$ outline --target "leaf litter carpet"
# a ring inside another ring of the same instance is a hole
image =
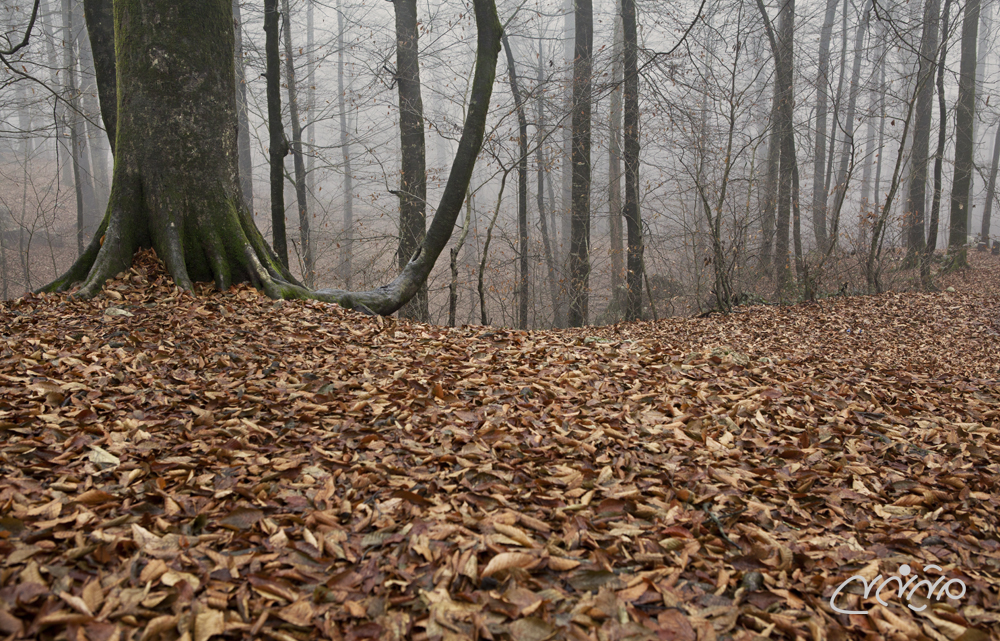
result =
[[[487,327],[445,328],[364,316],[316,302],[272,302],[248,288],[180,294],[148,254],[93,301],[32,295],[0,305],[0,638],[137,641],[231,639],[734,639],[1000,639],[1000,465],[998,359],[1000,260],[974,255],[973,270],[940,283],[954,291],[843,298],[789,307],[754,306],[726,316],[560,331],[523,332]]]

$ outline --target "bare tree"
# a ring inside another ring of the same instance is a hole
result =
[[[965,9],[962,32],[958,101],[956,111],[956,130],[955,171],[951,198],[949,251],[953,256],[955,266],[966,266],[965,246],[967,242],[967,229],[970,184],[973,168],[974,142],[972,138],[975,112],[975,78],[977,59],[976,52],[980,5],[980,0],[968,0]]]
[[[418,53],[418,30],[416,0],[397,0],[393,3],[395,12],[397,55],[396,81],[398,89],[401,155],[400,187],[397,193],[400,205],[400,237],[398,255],[399,266],[401,270],[409,263],[422,243],[425,235],[426,179],[426,164],[422,99],[421,94]],[[427,285],[423,283],[414,299],[404,306],[399,315],[424,322],[428,319],[428,302]]]
[[[294,181],[299,214],[300,241],[302,248],[302,269],[303,279],[307,287],[315,287],[315,260],[313,255],[308,208],[308,200],[306,184],[306,174],[302,148],[302,131],[298,105],[296,80],[291,35],[290,9],[288,0],[283,0],[283,24],[286,61],[286,80],[292,129],[291,149],[295,175]]]
[[[528,154],[527,121],[516,72],[514,57],[506,33],[501,37],[506,54],[509,82],[514,99],[518,125],[518,210],[517,214],[518,226],[518,265],[517,294],[518,304],[517,327],[521,329],[527,329],[528,321],[528,235],[527,212],[527,168]]]
[[[593,14],[592,0],[575,0],[575,33],[572,128],[573,133],[572,174],[572,219],[570,245],[570,296],[568,322],[570,326],[578,327],[586,324],[588,320],[590,262],[589,257],[590,231],[591,145],[592,82]]]
[[[270,188],[271,201],[272,243],[274,251],[283,267],[287,269],[289,265],[285,223],[284,190],[284,158],[288,152],[288,145],[283,129],[281,117],[279,33],[279,16],[277,0],[264,0],[264,17],[267,94],[267,114],[269,138]]]
[[[622,24],[624,55],[624,89],[623,93],[625,190],[624,214],[627,230],[627,259],[625,320],[639,320],[641,313],[642,278],[644,274],[642,224],[639,199],[639,158],[640,154],[638,84],[638,47],[635,0],[622,0]]]

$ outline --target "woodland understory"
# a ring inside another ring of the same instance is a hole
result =
[[[181,292],[152,253],[143,253],[93,299],[38,293],[0,304],[0,637],[11,639],[123,640],[226,639],[861,639],[1000,640],[1000,384],[1000,257],[972,253],[968,270],[938,276],[939,291],[834,298],[796,305],[739,307],[731,314],[551,331],[522,331],[480,326],[449,328],[351,312],[321,301],[274,301],[244,284],[219,293],[206,283]],[[921,576],[961,582],[967,589],[958,599],[900,598],[890,583],[882,606],[855,581],[842,591],[838,606],[867,614],[838,614],[829,597],[849,577],[900,577],[904,563]]]

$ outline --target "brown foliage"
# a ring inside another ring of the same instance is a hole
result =
[[[998,590],[998,351],[1000,268],[993,257],[980,257],[955,292],[860,297],[792,307],[756,307],[725,317],[533,333],[478,327],[450,329],[357,315],[317,302],[272,302],[247,287],[193,297],[175,290],[154,258],[145,255],[95,301],[33,295],[0,306],[0,633],[10,638],[121,639],[501,639],[694,639],[1000,638]],[[842,603],[869,615],[838,615],[828,604],[833,590],[851,575],[895,577],[904,563],[918,570],[933,563],[969,588],[961,599],[934,602],[917,613],[888,586],[886,608],[848,588]]]

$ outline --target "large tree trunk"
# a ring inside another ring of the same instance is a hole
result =
[[[95,296],[108,278],[128,267],[137,248],[153,247],[180,288],[191,290],[193,280],[213,280],[220,290],[235,282],[250,282],[274,298],[313,298],[383,314],[393,313],[416,294],[448,241],[463,202],[483,138],[500,45],[501,29],[492,0],[474,0],[478,37],[476,65],[465,124],[445,191],[422,247],[393,282],[365,293],[336,290],[309,291],[296,283],[261,236],[243,202],[237,178],[237,160],[234,52],[231,0],[144,0],[136,12],[119,5],[116,14],[115,46],[119,95],[127,96],[118,112],[116,158],[111,199],[105,218],[85,252],[63,276],[45,287],[44,291],[64,291],[82,280],[78,296]]]
[[[401,181],[398,193],[400,204],[400,236],[398,256],[400,270],[404,269],[422,243],[425,234],[426,180],[426,164],[422,100],[419,74],[417,13],[416,0],[396,0],[394,4],[397,45],[397,83],[398,87],[401,149]],[[407,304],[399,314],[404,317],[422,321],[428,320],[428,296],[426,283],[421,286],[415,299]]]
[[[236,84],[236,95],[238,119],[238,150],[239,158],[238,167],[241,191],[245,202],[250,211],[254,212],[253,193],[252,161],[249,124],[247,94],[247,82],[245,66],[243,59],[242,19],[240,8],[240,0],[232,0],[232,7],[234,18],[234,28]]]
[[[277,282],[293,282],[254,225],[238,187],[235,98],[234,45],[231,0],[175,2],[148,0],[136,11],[115,7],[115,43],[118,93],[123,97],[116,118],[116,157],[111,198],[105,218],[86,250],[68,272],[45,289],[61,291],[82,280],[81,296],[97,295],[106,279],[129,266],[135,250],[153,246],[180,288],[192,290],[192,281],[214,280],[220,290],[235,282],[251,281],[276,298],[283,293]]]
[[[347,122],[345,89],[344,82],[344,19],[340,1],[338,0],[337,10],[338,14],[338,104],[340,131],[340,140],[344,165],[344,182],[343,227],[342,231],[343,237],[342,250],[340,260],[340,276],[346,288],[350,290],[353,273],[353,243],[354,239],[353,206],[353,183],[349,137]]]
[[[813,227],[817,246],[822,252],[826,245],[826,212],[827,194],[825,186],[827,131],[827,107],[828,103],[830,44],[839,0],[827,0],[826,13],[820,37],[818,67],[816,109],[816,133],[813,184]]]
[[[591,171],[592,52],[593,44],[593,13],[591,0],[575,0],[575,42],[572,127],[573,132],[572,175],[572,220],[570,244],[570,296],[568,322],[570,326],[577,327],[585,325],[588,321],[589,280],[590,206]]]
[[[914,120],[912,158],[909,189],[906,208],[907,262],[914,265],[923,255],[925,246],[924,237],[927,174],[930,132],[933,106],[934,86],[932,80],[936,66],[936,58],[940,8],[939,0],[927,0],[925,5],[917,80],[918,86]]]
[[[307,287],[315,287],[315,263],[312,247],[306,183],[306,174],[302,148],[302,130],[299,116],[294,59],[291,37],[290,13],[288,0],[283,0],[283,25],[286,60],[286,79],[292,129],[291,147],[295,176],[295,186],[299,215],[300,242],[302,249],[302,265],[303,279]]]
[[[966,266],[965,246],[967,242],[969,195],[973,164],[974,142],[972,138],[975,113],[975,76],[977,60],[976,51],[980,6],[980,0],[968,0],[965,9],[962,34],[958,101],[956,111],[956,139],[954,180],[951,198],[949,252],[954,254],[954,265]]]
[[[505,33],[501,39],[506,52],[509,80],[517,114],[519,131],[518,190],[518,251],[519,255],[517,292],[518,304],[517,329],[527,329],[528,303],[529,288],[528,283],[528,235],[527,212],[527,169],[528,163],[527,122],[517,78],[514,57]]]
[[[272,242],[274,250],[282,266],[287,269],[289,265],[287,249],[284,197],[284,158],[288,152],[288,143],[284,134],[281,116],[279,39],[279,14],[277,4],[278,0],[264,0],[264,28],[266,36],[265,50],[266,68],[266,87],[269,142],[270,189],[271,204]]]
[[[624,314],[627,321],[639,320],[641,314],[641,300],[643,268],[643,243],[641,217],[639,202],[639,158],[640,154],[638,88],[638,47],[635,0],[621,0],[624,54],[624,85],[623,92],[625,192],[624,213],[627,235],[626,296]]]

